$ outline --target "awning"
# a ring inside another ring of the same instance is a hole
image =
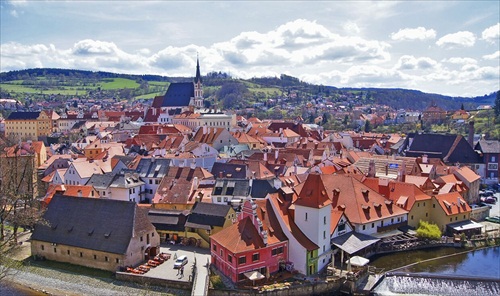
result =
[[[332,244],[346,252],[350,254],[353,254],[379,241],[380,239],[361,233],[351,232],[332,239]]]
[[[346,261],[346,264],[350,264],[349,263],[354,266],[364,266],[369,263],[369,259],[359,256],[355,256]]]
[[[481,228],[484,226],[481,224],[470,220],[466,220],[464,221],[463,221],[447,224],[447,227],[449,227],[456,231],[462,231]]]
[[[266,277],[264,275],[257,271],[252,271],[250,272],[245,272],[244,275],[249,279],[253,281],[263,279]]]

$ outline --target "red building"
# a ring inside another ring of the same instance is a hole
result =
[[[238,222],[227,228],[211,236],[211,256],[212,264],[220,271],[234,282],[239,282],[244,281],[246,277],[244,273],[252,271],[257,271],[266,276],[279,271],[281,262],[282,266],[288,261],[288,240],[281,229],[268,200],[260,200],[258,201],[247,201],[244,205]]]

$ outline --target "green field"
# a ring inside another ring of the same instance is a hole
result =
[[[42,82],[47,81],[45,78],[38,77],[34,82],[28,82],[21,80],[14,80],[2,83],[0,83],[0,90],[4,92],[22,94],[33,94],[56,95],[73,95],[84,94],[88,91],[93,91],[99,88],[104,91],[109,91],[125,89],[138,89],[141,85],[134,80],[125,78],[107,78],[95,83],[88,83],[76,82],[70,86],[60,85],[56,87],[52,87],[49,83],[45,84]],[[156,88],[160,87],[162,91],[139,96],[138,98],[151,98],[164,92],[169,84],[168,82],[150,81],[148,83],[151,88]]]

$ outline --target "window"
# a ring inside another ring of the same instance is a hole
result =
[[[413,214],[411,217],[411,220],[415,219],[414,218]]]
[[[94,254],[93,258],[94,256],[94,260],[97,260],[97,255]]]
[[[141,243],[143,241],[143,237],[141,235],[140,239]]]
[[[232,263],[232,256],[230,255],[228,255],[228,259],[227,257],[229,263]]]
[[[44,251],[44,245],[41,245],[41,250]]]
[[[488,166],[488,170],[498,170],[498,164],[494,163],[489,163]]]
[[[154,233],[153,231],[151,236],[154,237]]]
[[[375,223],[372,223],[372,227],[373,229],[375,225],[373,224]]]
[[[305,220],[306,222],[308,218],[308,214],[306,211],[305,216]]]
[[[254,262],[259,260],[260,258],[260,257],[259,253],[255,253],[257,254],[253,254],[252,257],[252,261]]]
[[[149,182],[149,184],[152,184],[152,179],[150,179]]]
[[[217,249],[217,245],[214,244],[213,246],[213,250],[216,251]]]
[[[364,224],[362,228],[364,231],[366,227],[365,226]]]
[[[491,156],[491,162],[495,162],[496,159],[495,156]]]
[[[326,217],[325,215],[323,221],[324,219],[324,225],[328,224],[327,223],[326,221]]]
[[[246,257],[244,256],[240,257],[239,256],[238,263],[239,264],[245,264],[246,262]]]
[[[426,213],[426,217],[428,217],[428,213]]]
[[[435,204],[433,204],[433,208],[435,208]]]
[[[114,262],[119,263],[119,258],[116,258],[116,261]]]
[[[67,255],[70,255],[70,250],[67,250]]]
[[[323,231],[323,239],[326,239],[326,231]]]
[[[109,262],[109,259],[106,255],[105,257],[105,261],[108,262]]]
[[[53,248],[54,253],[57,253],[57,249],[55,248]]]
[[[83,253],[81,251],[79,255],[81,256],[79,257],[83,257]]]

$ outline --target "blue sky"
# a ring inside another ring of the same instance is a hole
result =
[[[500,89],[500,1],[231,1],[43,1],[0,1],[0,68],[1,72],[33,68],[63,68],[138,74],[156,74],[168,76],[194,76],[196,56],[199,55],[202,74],[213,71],[223,71],[240,78],[289,75],[311,83],[343,87],[375,87],[416,89],[426,92],[457,96],[480,96]]]

